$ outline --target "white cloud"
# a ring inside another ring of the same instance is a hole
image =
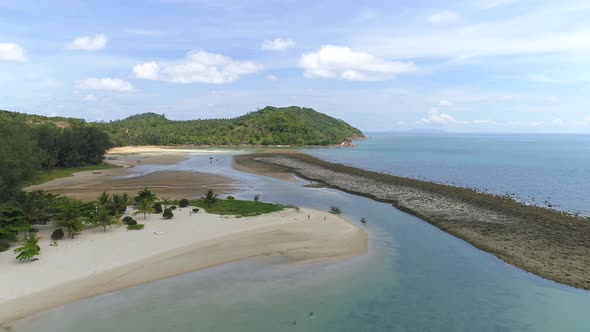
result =
[[[142,79],[153,80],[157,80],[159,75],[159,67],[157,63],[152,61],[153,62],[149,62],[141,64],[136,65],[133,67],[133,71],[136,77]]]
[[[275,75],[271,74],[267,75],[265,78],[268,80],[273,81],[277,81],[278,79]]]
[[[557,125],[559,126],[564,125],[565,121],[562,119],[560,118],[556,118],[552,120],[552,124]]]
[[[66,45],[66,49],[78,50],[93,51],[99,50],[105,48],[106,44],[107,44],[108,40],[107,36],[103,34],[97,34],[93,37],[91,36],[85,36],[76,38],[68,44]]]
[[[474,120],[470,122],[469,123],[477,125],[489,125],[496,124],[496,122],[492,120]]]
[[[457,123],[458,121],[451,116],[447,114],[441,113],[439,109],[435,108],[433,108],[428,112],[428,116],[418,121],[418,124],[431,125],[445,125]]]
[[[20,46],[16,44],[12,43],[0,43],[0,61],[14,61],[21,62],[26,61],[26,57],[24,49]]]
[[[418,70],[417,66],[411,62],[390,61],[377,57],[365,52],[354,51],[350,48],[330,45],[326,45],[321,47],[318,51],[304,54],[300,57],[299,66],[304,69],[304,76],[310,78],[335,78],[354,81],[370,81],[391,79],[398,74],[414,72]]]
[[[447,10],[432,14],[428,19],[428,22],[432,24],[446,24],[454,22],[458,19],[458,14],[452,11]]]
[[[447,100],[442,100],[439,102],[439,106],[446,107],[454,105],[451,103],[453,102],[451,102]]]
[[[369,35],[359,33],[357,37],[351,41],[354,45],[368,49],[381,56],[407,59],[418,58],[448,57],[463,61],[468,58],[494,56],[502,56],[564,54],[585,58],[590,51],[590,31],[587,25],[579,24],[577,18],[580,12],[588,12],[588,4],[564,4],[517,13],[499,19],[492,17],[470,24],[428,27],[419,29],[402,29],[398,31],[376,32]]]
[[[277,39],[270,40],[266,40],[262,43],[261,48],[262,50],[273,51],[283,51],[289,48],[291,48],[295,46],[295,42],[293,40],[289,39],[275,38]]]
[[[86,95],[83,99],[84,101],[91,102],[95,102],[97,99],[93,94],[90,94]]]
[[[120,79],[112,78],[89,78],[82,80],[76,82],[76,87],[80,89],[101,90],[107,90],[123,92],[129,92],[135,90],[132,84],[126,81]]]
[[[243,76],[257,72],[262,68],[258,65],[249,61],[236,61],[229,57],[219,54],[202,51],[194,51],[188,53],[184,60],[173,62],[151,62],[135,65],[133,70],[136,77],[142,79],[161,80],[176,83],[203,83],[218,84],[229,83],[239,79]]]

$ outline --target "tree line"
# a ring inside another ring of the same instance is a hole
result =
[[[52,122],[36,123],[28,120],[27,114],[20,117],[7,118],[0,117],[0,199],[9,200],[17,194],[20,187],[34,176],[39,170],[66,167],[93,165],[101,163],[108,148],[112,147],[112,142],[109,136],[102,130],[93,125],[80,122],[74,122],[59,126]]]
[[[253,145],[324,145],[337,144],[350,137],[362,136],[362,132],[343,121],[318,112],[312,109],[293,106],[291,107],[279,108],[269,107],[232,119],[216,119],[177,121],[169,120],[165,116],[152,113],[139,114],[122,120],[95,124],[108,133],[115,144],[120,146],[129,145],[238,145],[244,144]]]

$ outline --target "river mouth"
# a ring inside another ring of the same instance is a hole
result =
[[[342,261],[290,266],[273,258],[264,257],[196,272],[99,296],[57,308],[12,323],[13,331],[160,331],[166,329],[183,330],[250,331],[292,331],[294,320],[299,331],[476,331],[581,331],[590,325],[590,297],[588,292],[557,284],[517,269],[414,217],[394,209],[390,205],[328,188],[308,188],[309,182],[300,179],[290,182],[239,172],[231,168],[231,152],[219,156],[219,163],[210,163],[208,156],[192,156],[174,165],[138,166],[133,169],[139,173],[171,169],[221,174],[240,182],[233,193],[236,197],[250,199],[260,193],[262,200],[326,210],[332,205],[337,205],[350,220],[357,221],[364,216],[369,221],[365,227],[369,233],[369,254]]]

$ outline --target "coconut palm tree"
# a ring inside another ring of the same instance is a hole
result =
[[[27,192],[21,192],[17,198],[17,204],[19,209],[23,216],[23,220],[28,224],[28,229],[30,229],[32,225],[42,223],[49,218],[49,196],[44,192],[40,190],[39,191]]]
[[[147,199],[152,202],[154,202],[157,198],[155,194],[148,188],[147,187],[138,192],[138,194],[134,199],[135,204],[140,204],[143,200]]]
[[[203,200],[208,203],[208,207],[211,207],[212,204],[215,203],[216,199],[218,195],[213,192],[213,190],[209,189],[203,197]]]
[[[120,214],[124,213],[128,206],[130,202],[130,199],[126,192],[121,195],[117,194],[113,194],[111,203],[112,205],[112,209],[116,214]]]
[[[87,219],[81,215],[81,211],[79,206],[75,204],[66,204],[60,208],[60,210],[56,218],[56,223],[58,227],[61,227],[67,230],[68,236],[70,238],[74,238],[75,234],[81,230],[82,230],[83,226]]]
[[[104,191],[99,195],[98,200],[98,202],[100,206],[105,206],[109,204],[111,200],[110,197],[110,195],[105,191]]]
[[[168,208],[171,204],[171,199],[169,198],[162,198],[161,201],[162,206],[163,204],[164,209]]]
[[[112,224],[117,222],[117,218],[111,214],[111,211],[104,206],[103,206],[98,209],[92,221],[96,225],[103,227],[103,232],[106,231],[107,226],[111,227]]]
[[[147,214],[150,214],[154,212],[153,201],[149,199],[144,199],[137,204],[136,205],[136,210],[137,211],[133,212],[133,216],[140,214],[144,214],[144,219],[146,219]]]

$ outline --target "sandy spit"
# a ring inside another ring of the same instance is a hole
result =
[[[233,180],[223,176],[206,173],[183,171],[160,171],[138,176],[129,177],[135,165],[146,164],[174,164],[186,158],[185,153],[171,154],[167,152],[134,153],[124,155],[108,154],[105,162],[122,167],[97,171],[87,171],[75,173],[70,177],[60,178],[38,185],[28,187],[24,190],[45,190],[52,193],[64,195],[86,201],[94,200],[101,192],[106,191],[112,194],[119,193],[128,193],[131,197],[144,187],[148,187],[159,196],[173,199],[192,198],[197,198],[209,189],[221,194],[233,193],[238,184]]]
[[[314,210],[302,209],[298,211],[291,209],[271,214],[248,218],[230,218],[201,212],[189,215],[190,207],[175,211],[173,220],[163,220],[160,215],[136,216],[137,221],[145,224],[145,229],[138,231],[128,231],[123,227],[115,226],[105,232],[96,228],[83,231],[74,239],[60,240],[58,246],[50,246],[49,236],[52,229],[40,229],[41,256],[39,262],[17,262],[12,251],[0,253],[0,269],[2,276],[0,287],[0,325],[46,309],[92,296],[192,271],[256,256],[277,255],[285,258],[292,262],[307,262],[340,258],[363,254],[367,249],[367,233],[341,217]]]
[[[270,164],[307,179],[316,181],[341,190],[390,203],[397,208],[420,218],[455,236],[460,238],[508,263],[548,279],[579,288],[590,289],[590,221],[586,219],[539,207],[526,206],[503,198],[459,188],[372,172],[324,161],[304,154],[288,153],[264,154],[235,155],[236,162],[243,165],[243,171],[256,166],[252,161],[257,161],[263,168]]]

